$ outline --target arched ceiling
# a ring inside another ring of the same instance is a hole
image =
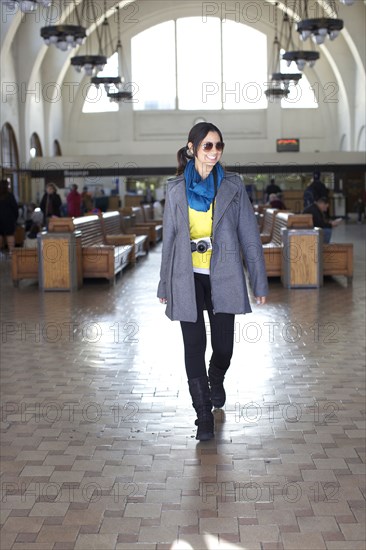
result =
[[[117,3],[121,11],[122,33],[130,36],[153,24],[175,16],[203,14],[203,5],[207,6],[205,13],[237,20],[260,27],[264,27],[265,32],[272,35],[273,29],[269,8],[276,2],[279,10],[284,10],[286,2],[273,0],[260,0],[259,9],[259,17],[250,18],[250,9],[254,2],[246,1],[229,3],[202,2],[195,0],[163,0],[106,0],[107,14],[114,37],[117,35],[115,9]],[[41,27],[46,25],[47,11],[43,10],[35,14],[22,15],[19,10],[11,11],[2,3],[3,12],[1,62],[6,62],[6,58],[13,46],[17,43],[24,59],[24,67],[21,67],[22,81],[32,82],[32,75],[45,64],[48,71],[52,70],[52,74],[47,73],[51,82],[61,83],[69,67],[71,57],[83,52],[84,46],[65,52],[53,51],[54,47],[44,46],[39,33]],[[336,0],[340,16],[344,18],[345,26],[340,37],[333,43],[327,40],[320,49],[327,59],[338,78],[342,73],[342,68],[333,54],[337,43],[342,43],[342,49],[346,47],[347,53],[358,68],[364,71],[365,65],[365,32],[364,25],[365,7],[363,3],[357,2],[348,8]],[[93,40],[93,34],[97,26],[101,25],[104,19],[104,1],[94,0],[99,17],[96,22],[88,21],[86,25],[89,40]],[[57,12],[60,16],[58,21],[61,25],[71,19],[75,21],[75,13],[73,13],[73,4],[66,2],[64,11]],[[291,8],[295,4],[289,3],[289,10],[294,16],[299,17]],[[324,0],[317,0],[319,4],[324,4]],[[84,0],[78,0],[80,11],[80,5]],[[25,32],[28,27],[31,32]],[[28,44],[32,41],[33,45]]]
[[[151,26],[173,18],[189,16],[214,16],[231,19],[254,27],[267,34],[269,44],[273,42],[274,31],[273,10],[277,4],[279,21],[287,0],[264,0],[248,0],[221,2],[203,2],[197,0],[130,0],[93,0],[97,6],[98,21],[89,21],[87,26],[88,40],[92,40],[96,29],[104,20],[104,6],[106,5],[113,41],[117,40],[117,27],[115,13],[116,5],[120,7],[122,43],[124,48],[128,46],[132,36]],[[83,77],[70,66],[71,57],[82,54],[85,50],[84,45],[67,52],[61,52],[53,46],[49,47],[45,46],[40,36],[40,29],[47,24],[47,13],[44,9],[32,14],[22,15],[19,10],[11,11],[2,1],[1,40],[1,52],[0,61],[1,67],[5,67],[9,59],[14,66],[16,81],[31,91],[38,84],[59,87],[67,82],[77,85],[81,82]],[[365,22],[366,4],[360,0],[348,8],[336,0],[339,17],[345,21],[345,27],[338,38],[333,42],[327,40],[320,48],[321,58],[312,74],[313,81],[318,80],[322,84],[332,82],[338,82],[344,111],[348,119],[357,102],[357,90],[365,89]],[[25,134],[28,130],[27,121],[32,107],[26,96],[26,101],[19,103],[19,114],[25,122]],[[58,22],[65,23],[75,16],[72,3],[68,0]],[[49,101],[45,107],[47,118],[55,104]],[[323,5],[326,0],[313,0]],[[76,0],[79,7],[84,0]],[[296,5],[293,0],[289,5]]]

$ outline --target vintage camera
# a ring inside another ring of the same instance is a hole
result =
[[[204,237],[204,238],[193,240],[191,242],[191,252],[197,252],[202,254],[206,252],[211,249],[212,249],[212,241],[210,237]]]

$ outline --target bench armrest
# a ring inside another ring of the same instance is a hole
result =
[[[135,235],[131,234],[122,234],[116,235],[118,234],[114,235],[107,235],[105,238],[106,244],[111,245],[129,245],[127,244],[134,245],[135,243]]]
[[[139,227],[135,226],[133,227],[125,228],[125,232],[130,235],[143,235],[147,237],[148,236],[147,233],[148,227]]]

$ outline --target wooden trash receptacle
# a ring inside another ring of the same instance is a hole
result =
[[[281,279],[284,287],[291,288],[316,288],[322,286],[323,282],[323,234],[322,230],[318,228],[308,229],[292,229],[282,228],[282,241],[283,245],[282,254]]]
[[[51,233],[43,232],[38,235],[39,277],[39,284],[41,289],[45,291],[52,290],[59,290],[70,291],[75,290],[81,287],[83,278],[82,267],[81,231],[74,231],[67,233]]]

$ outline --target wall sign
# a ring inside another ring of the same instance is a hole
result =
[[[276,148],[277,152],[299,152],[300,150],[300,140],[297,138],[282,138],[276,140]]]

